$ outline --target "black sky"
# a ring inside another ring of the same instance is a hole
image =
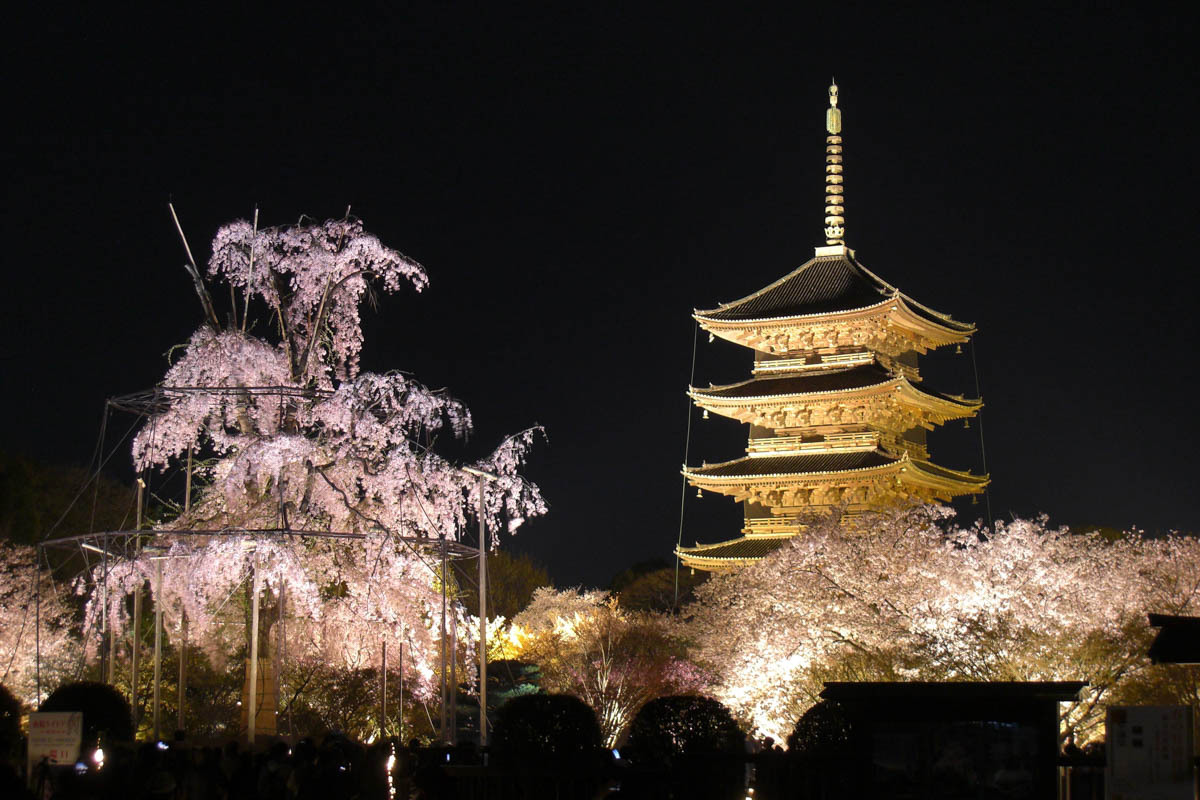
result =
[[[1196,530],[1195,308],[1197,293],[1196,19],[1162,12],[959,4],[953,12],[836,4],[837,12],[635,5],[588,9],[494,4],[489,10],[410,5],[379,12],[300,9],[124,16],[110,8],[35,11],[7,29],[4,406],[0,447],[58,461],[85,462],[93,450],[105,398],[153,386],[167,364],[163,355],[201,321],[165,203],[172,198],[200,260],[217,226],[259,208],[266,224],[340,216],[348,204],[374,234],[427,266],[431,288],[386,299],[368,318],[367,368],[410,370],[431,386],[447,386],[474,410],[479,448],[536,421],[549,433],[528,466],[553,508],[510,543],[547,564],[558,583],[602,584],[637,560],[669,556],[678,532],[694,324],[689,312],[748,294],[801,264],[821,241],[824,90],[834,74],[841,88],[846,156],[848,241],[866,266],[926,304],[979,325],[976,350],[995,515],[1049,513],[1053,522]],[[735,535],[739,512],[730,500],[687,493],[684,542]],[[739,455],[746,432],[731,421],[692,418],[691,462]],[[730,382],[746,376],[750,357],[731,345],[699,339],[694,382]],[[946,466],[980,468],[978,431],[952,427],[933,439],[934,457]],[[938,389],[974,394],[970,353],[936,357],[927,370]]]

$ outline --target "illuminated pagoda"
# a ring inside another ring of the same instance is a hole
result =
[[[841,116],[835,84],[830,87],[826,116],[825,245],[817,247],[813,258],[774,283],[739,300],[693,314],[706,332],[754,350],[753,377],[730,385],[689,388],[689,395],[705,415],[718,414],[750,425],[746,456],[727,462],[684,467],[683,475],[698,490],[728,495],[744,504],[745,524],[738,539],[676,549],[684,565],[710,572],[732,569],[756,562],[803,529],[805,517],[841,507],[849,516],[898,504],[939,501],[984,491],[989,478],[932,464],[926,445],[926,432],[949,421],[968,418],[979,412],[981,400],[939,393],[921,385],[917,357],[935,348],[966,343],[976,328],[922,305],[865,268],[845,242]]]

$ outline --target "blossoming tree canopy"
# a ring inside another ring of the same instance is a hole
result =
[[[0,683],[9,689],[20,702],[27,706],[36,706],[39,662],[44,676],[68,675],[77,666],[77,641],[71,634],[73,623],[73,609],[67,597],[55,584],[48,570],[38,569],[38,553],[34,547],[0,541]]]
[[[656,697],[699,692],[705,688],[710,677],[685,657],[685,647],[670,616],[624,610],[603,592],[559,591],[544,586],[536,590],[528,607],[514,618],[510,633],[519,658],[540,665],[542,689],[574,695],[588,704],[596,713],[606,747],[616,746],[643,705]]]
[[[95,571],[79,590],[91,593],[86,616],[89,629],[125,630],[129,623],[124,597],[149,584],[169,626],[178,631],[187,623],[189,636],[214,658],[235,648],[219,639],[231,596],[253,575],[277,598],[284,586],[292,620],[287,627],[289,660],[306,658],[351,669],[378,662],[384,640],[402,644],[417,695],[432,693],[441,588],[437,558],[414,546],[414,538],[475,538],[470,518],[479,514],[479,481],[432,450],[431,443],[442,430],[464,439],[472,429],[469,410],[443,390],[431,390],[403,372],[362,372],[360,305],[374,287],[394,293],[407,284],[419,291],[428,281],[423,267],[365,233],[359,220],[349,219],[260,230],[255,223],[235,222],[221,229],[214,240],[206,280],[228,284],[229,305],[224,322],[215,305],[227,292],[211,292],[194,264],[191,270],[205,313],[205,323],[192,335],[156,390],[154,407],[133,440],[132,455],[139,473],[186,464],[198,488],[190,502],[157,522],[154,548]],[[510,531],[547,509],[538,488],[518,473],[538,428],[508,436],[494,452],[470,465],[495,477],[484,489],[483,512],[489,531],[505,523]]]
[[[329,369],[341,380],[357,375],[362,341],[359,307],[372,279],[379,281],[387,292],[395,292],[408,282],[419,292],[428,283],[423,267],[402,254],[382,245],[377,238],[364,232],[361,221],[347,218],[319,224],[257,230],[245,221],[234,222],[219,230],[213,242],[209,276],[223,278],[230,286],[241,291],[245,300],[262,299],[275,315],[293,381],[309,378],[321,382]],[[325,358],[314,357],[318,349],[325,349]]]
[[[1088,680],[1090,685],[1066,712],[1064,724],[1082,742],[1097,734],[1108,699],[1147,675],[1145,612],[1159,608],[1191,614],[1200,600],[1200,541],[1192,537],[1147,538],[1133,531],[1116,540],[1049,527],[1044,519],[998,523],[993,529],[954,526],[947,509],[928,506],[868,516],[845,523],[834,517],[813,520],[805,532],[767,559],[734,575],[719,575],[697,590],[698,601],[689,609],[698,660],[718,673],[715,695],[761,733],[782,740],[801,713],[815,702],[825,680]]]
[[[364,232],[360,220],[346,219],[317,224],[260,229],[243,220],[222,228],[215,238],[207,276],[230,285],[233,299],[226,326],[213,311],[168,371],[160,389],[165,403],[138,432],[132,450],[137,469],[164,468],[198,448],[209,448],[215,457],[199,469],[208,486],[194,505],[171,524],[177,528],[280,528],[334,531],[382,530],[431,536],[463,530],[466,508],[473,514],[478,504],[477,482],[424,445],[443,429],[462,439],[472,430],[469,410],[442,390],[431,390],[404,373],[363,373],[358,362],[363,342],[359,306],[374,285],[393,293],[407,283],[419,291],[428,282],[423,267]],[[531,429],[508,438],[494,453],[473,465],[499,477],[484,492],[489,528],[506,521],[511,532],[527,517],[544,513],[545,505],[536,486],[522,479],[517,472],[536,432]]]

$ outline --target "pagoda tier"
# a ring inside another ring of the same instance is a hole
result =
[[[927,391],[914,385],[908,374],[897,373],[873,363],[855,367],[817,372],[785,372],[762,376],[738,383],[705,389],[689,388],[689,395],[700,408],[758,427],[771,429],[780,435],[806,433],[819,434],[855,429],[874,429],[898,435],[917,427],[929,430],[948,421],[974,415],[981,406],[980,401]]]
[[[911,299],[860,265],[849,247],[835,246],[818,248],[818,252],[833,251],[827,255],[818,255],[765,289],[714,309],[694,312],[694,319],[709,333],[769,355],[809,354],[818,356],[867,351],[897,358],[911,351],[922,353],[944,345],[965,343],[976,330],[972,324],[956,321]]]
[[[739,383],[688,389],[689,398],[708,416],[710,412],[750,425],[746,455],[728,462],[683,468],[683,476],[699,491],[726,495],[744,503],[745,521],[740,537],[721,542],[677,548],[676,552],[686,566],[712,571],[733,569],[765,557],[789,538],[803,533],[806,518],[836,509],[853,517],[871,510],[912,503],[941,502],[984,491],[989,478],[932,464],[925,433],[947,422],[977,415],[983,402],[938,392],[922,386],[917,356],[939,347],[967,343],[976,328],[920,304],[865,268],[845,244],[841,124],[835,87],[831,87],[827,114],[825,246],[817,247],[813,258],[776,282],[739,300],[693,314],[701,329],[756,352],[752,377]]]
[[[880,508],[904,502],[947,501],[957,496],[976,493],[986,485],[988,478],[939,467],[927,461],[911,459],[906,452],[898,456],[879,448],[854,450],[778,453],[752,452],[745,457],[722,463],[684,469],[684,474],[691,484],[702,490],[723,494],[754,504],[776,516],[793,516],[844,505],[851,512]]]
[[[769,555],[785,543],[793,534],[783,536],[768,537],[754,536],[746,536],[725,542],[710,544],[698,544],[694,547],[679,549],[685,564],[693,568],[711,572],[724,572],[748,566]]]

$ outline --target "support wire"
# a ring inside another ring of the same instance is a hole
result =
[[[977,415],[977,425],[979,432],[979,441],[981,457],[981,467],[984,474],[988,474],[982,417],[983,413],[982,407]],[[975,383],[976,397],[982,398],[978,368],[977,368],[975,339],[978,335],[977,333],[970,341],[970,347],[972,366]],[[989,528],[993,525],[992,511],[990,504],[990,488],[985,486],[984,491],[985,507]]]
[[[679,576],[681,561],[678,551],[682,544],[682,538],[687,490],[687,478],[682,476],[682,482],[680,504],[679,525],[675,555],[676,559],[674,582],[674,606],[677,610],[679,603]],[[693,404],[690,396],[687,400],[685,447],[683,463],[687,465],[690,449],[690,439]],[[697,345],[700,329],[699,323],[696,323],[693,335],[693,346],[689,379],[689,387],[694,385]]]

